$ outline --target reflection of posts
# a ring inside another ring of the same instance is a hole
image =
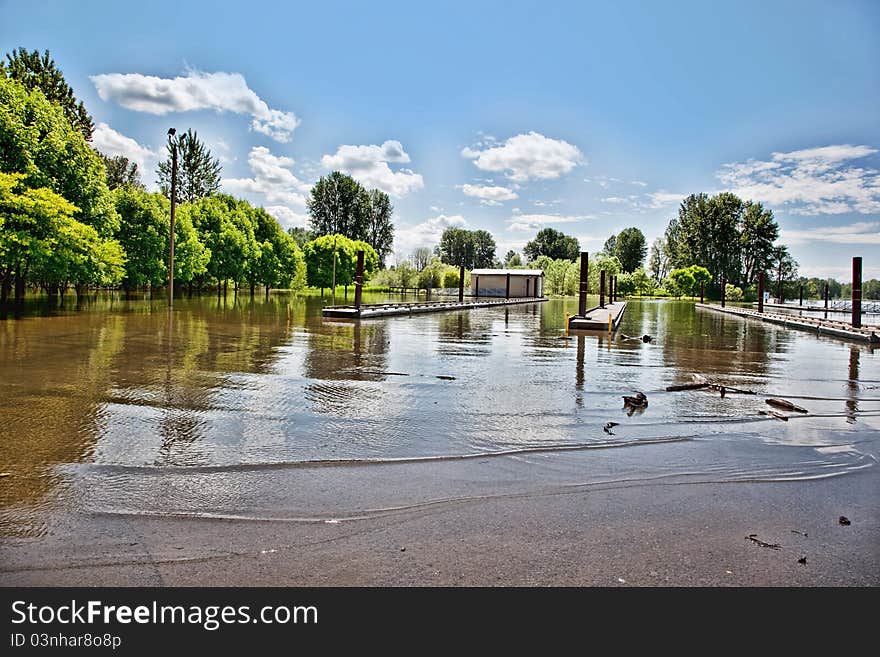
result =
[[[853,257],[852,264],[852,326],[855,328],[861,328],[861,323],[862,276],[862,257]]]
[[[849,372],[848,370],[849,378],[848,387],[852,394],[852,399],[845,402],[846,410],[847,422],[852,423],[856,421],[856,415],[858,411],[858,398],[859,386],[858,382],[859,374],[859,366],[860,352],[858,347],[850,347]]]
[[[357,264],[355,284],[355,307],[360,309],[362,298],[362,291],[364,276],[364,258],[365,252],[362,250],[358,250],[357,255]]]
[[[576,391],[583,391],[585,378],[584,368],[585,350],[585,335],[578,335],[577,338],[576,375]],[[581,395],[578,395],[576,402],[579,406],[583,404],[583,400]]]
[[[605,307],[605,283],[606,275],[605,270],[601,270],[600,273],[600,305],[601,309]]]

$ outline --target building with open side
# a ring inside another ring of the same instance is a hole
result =
[[[537,269],[473,269],[470,275],[470,288],[474,297],[529,298],[539,298],[543,296],[544,271]]]

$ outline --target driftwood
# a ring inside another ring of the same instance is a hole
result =
[[[757,538],[757,534],[751,534],[745,537],[745,538],[754,542],[761,547],[777,550],[781,547],[779,544],[773,543],[768,543],[761,540]]]
[[[809,411],[786,400],[777,398],[770,398],[765,400],[767,404],[779,408],[790,411],[804,413],[808,413]]]
[[[667,386],[665,391],[679,391],[701,389],[705,388],[710,387],[711,384],[707,382],[703,383],[695,383],[675,385]]]
[[[771,410],[767,411],[766,410],[762,410],[758,412],[763,415],[768,415],[780,420],[784,421],[788,421],[788,417],[780,413]]]

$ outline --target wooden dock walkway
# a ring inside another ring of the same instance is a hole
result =
[[[696,303],[695,308],[710,310],[780,325],[786,328],[791,328],[808,331],[821,335],[829,335],[850,340],[874,343],[880,342],[880,327],[872,325],[865,325],[860,328],[854,328],[851,323],[826,319],[806,317],[789,314],[759,312],[747,308],[727,306],[723,308],[716,304],[704,304]]]
[[[372,304],[362,304],[359,308],[353,305],[325,307],[322,311],[322,316],[326,317],[356,319],[367,319],[377,317],[403,315],[494,307],[543,302],[548,299],[542,297],[510,298],[497,298],[480,297],[462,301],[420,302]]]
[[[616,330],[623,316],[627,303],[626,301],[619,301],[612,303],[606,303],[604,308],[598,306],[588,309],[583,316],[574,315],[569,318],[568,327],[571,330],[600,331],[611,332]]]

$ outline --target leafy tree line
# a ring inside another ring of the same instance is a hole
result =
[[[166,283],[170,202],[162,195],[145,192],[135,165],[123,157],[106,158],[89,147],[86,117],[48,55],[38,58],[16,50],[0,70],[0,236],[0,297],[22,299],[28,286],[43,289],[50,295],[59,295],[72,286],[78,294],[89,286],[155,287]],[[181,135],[181,147],[197,154],[194,158],[183,157],[181,196],[175,232],[175,282],[201,289],[208,285],[263,287],[300,287],[305,284],[306,265],[297,242],[263,209],[215,192],[219,183],[219,166],[206,172],[202,164],[213,160],[193,131]],[[204,183],[201,188],[187,184],[187,178]],[[187,170],[186,162],[200,164]]]

